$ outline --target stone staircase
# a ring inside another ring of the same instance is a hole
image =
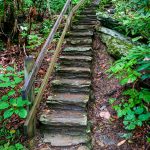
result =
[[[49,110],[43,113],[40,117],[41,131],[44,136],[44,142],[48,143],[52,146],[60,149],[66,147],[86,144],[90,142],[90,135],[87,131],[88,124],[87,109],[87,105],[90,97],[91,77],[91,72],[92,50],[92,38],[95,24],[96,20],[96,5],[92,4],[89,6],[81,13],[83,15],[78,16],[78,22],[74,22],[69,32],[66,37],[66,47],[64,48],[60,57],[60,67],[57,68],[56,75],[55,79],[52,82],[52,91],[53,91],[52,95],[48,97],[47,102],[48,107],[49,105]]]

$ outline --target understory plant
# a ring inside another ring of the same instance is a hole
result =
[[[0,93],[0,145],[5,143],[8,142],[13,142],[16,138],[20,136],[20,131],[19,129],[22,125],[24,123],[23,119],[25,119],[27,115],[27,111],[26,106],[27,106],[31,103],[30,102],[26,100],[22,100],[22,97],[20,97],[21,83],[23,80],[23,73],[22,71],[18,72],[12,67],[9,66],[5,68],[1,66],[0,67],[0,91],[1,89],[2,93]]]
[[[115,62],[109,70],[110,73],[111,71],[111,75],[115,75],[119,80],[121,85],[126,86],[127,86],[126,90],[121,94],[123,94],[125,98],[120,100],[119,102],[115,102],[118,104],[113,103],[117,100],[115,99],[110,98],[110,103],[113,104],[113,107],[117,112],[118,117],[122,117],[123,119],[123,123],[126,129],[128,130],[132,130],[136,128],[138,126],[142,126],[144,122],[145,123],[149,123],[150,117],[150,112],[149,108],[150,104],[150,91],[149,87],[150,69],[150,49],[148,46],[142,45],[144,46],[137,46],[130,50],[127,56],[122,57],[121,59]]]

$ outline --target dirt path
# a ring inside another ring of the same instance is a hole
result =
[[[89,118],[90,118],[93,125],[92,130],[92,138],[93,150],[146,150],[147,145],[144,145],[144,137],[139,137],[132,140],[128,140],[128,141],[121,137],[128,132],[124,130],[123,125],[121,120],[117,118],[115,111],[112,109],[109,103],[109,98],[113,96],[114,97],[119,97],[122,89],[121,88],[118,82],[114,77],[108,78],[108,73],[107,75],[106,71],[110,66],[113,61],[113,59],[108,54],[106,50],[106,46],[98,39],[98,36],[95,36],[93,52],[94,53],[93,70],[93,88],[95,99],[90,105],[89,112]],[[121,146],[116,146],[119,145]]]

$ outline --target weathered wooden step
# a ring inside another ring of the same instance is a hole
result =
[[[66,133],[62,132],[64,133],[52,133],[45,131],[44,134],[44,142],[46,143],[50,143],[51,146],[56,147],[60,147],[73,146],[81,144],[85,144],[89,142],[90,141],[90,137],[86,134],[80,134],[78,135],[74,132]]]
[[[59,78],[61,79],[53,80],[52,82],[52,86],[54,91],[59,92],[65,92],[78,93],[82,93],[82,92],[86,93],[90,92],[90,89],[91,81],[87,79],[67,79]]]
[[[83,47],[79,46],[81,47],[66,47],[62,52],[63,55],[82,55],[80,56],[84,55],[87,56],[91,56],[92,52],[92,48],[90,47]]]
[[[68,42],[66,43],[77,46],[80,45],[92,45],[92,39],[90,38],[69,38],[65,40]]]
[[[85,19],[97,19],[97,16],[95,15],[91,15],[87,14],[85,15],[80,15],[76,16],[76,19],[80,19],[79,20],[87,18]]]
[[[90,67],[92,59],[92,57],[88,56],[73,56],[63,55],[65,56],[60,56],[60,61],[61,65],[73,67]],[[82,71],[82,68],[71,68],[75,71]],[[83,70],[85,70],[84,68]]]
[[[70,78],[68,79],[72,78],[70,79],[77,78],[90,78],[91,74],[91,72],[90,68],[80,67],[73,67],[61,66],[61,67],[57,69],[57,76],[62,76],[64,78]]]
[[[73,25],[72,28],[74,30],[87,30],[94,29],[94,25]]]
[[[87,116],[86,112],[82,111],[65,110],[49,110],[51,111],[43,112],[43,113],[40,117],[40,122],[43,124],[51,126],[60,127],[66,126],[69,127],[76,127],[80,126],[82,127],[87,126]]]
[[[91,31],[84,31],[82,32],[71,32],[67,33],[67,36],[80,37],[89,37],[93,36],[93,32]]]
[[[64,105],[68,104],[78,106],[85,107],[87,103],[89,100],[89,94],[81,94],[65,93],[53,93],[53,95],[48,97],[47,102],[48,105],[55,104]]]

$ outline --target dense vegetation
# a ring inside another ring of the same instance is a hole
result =
[[[136,42],[137,46],[134,46],[134,48],[130,49],[128,54],[115,62],[109,70],[111,74],[116,76],[119,80],[121,85],[124,86],[124,90],[122,94],[124,98],[118,100],[111,97],[110,102],[112,106],[117,112],[118,118],[123,118],[123,122],[125,129],[129,130],[133,130],[146,124],[149,124],[150,118],[150,0],[130,0],[126,1],[122,0],[111,0],[113,1],[105,0],[101,0],[101,10],[105,10],[109,6],[115,10],[113,15],[113,19],[117,20],[119,25],[115,29],[127,35],[132,37],[132,42]],[[149,141],[149,135],[147,135],[147,140]]]

